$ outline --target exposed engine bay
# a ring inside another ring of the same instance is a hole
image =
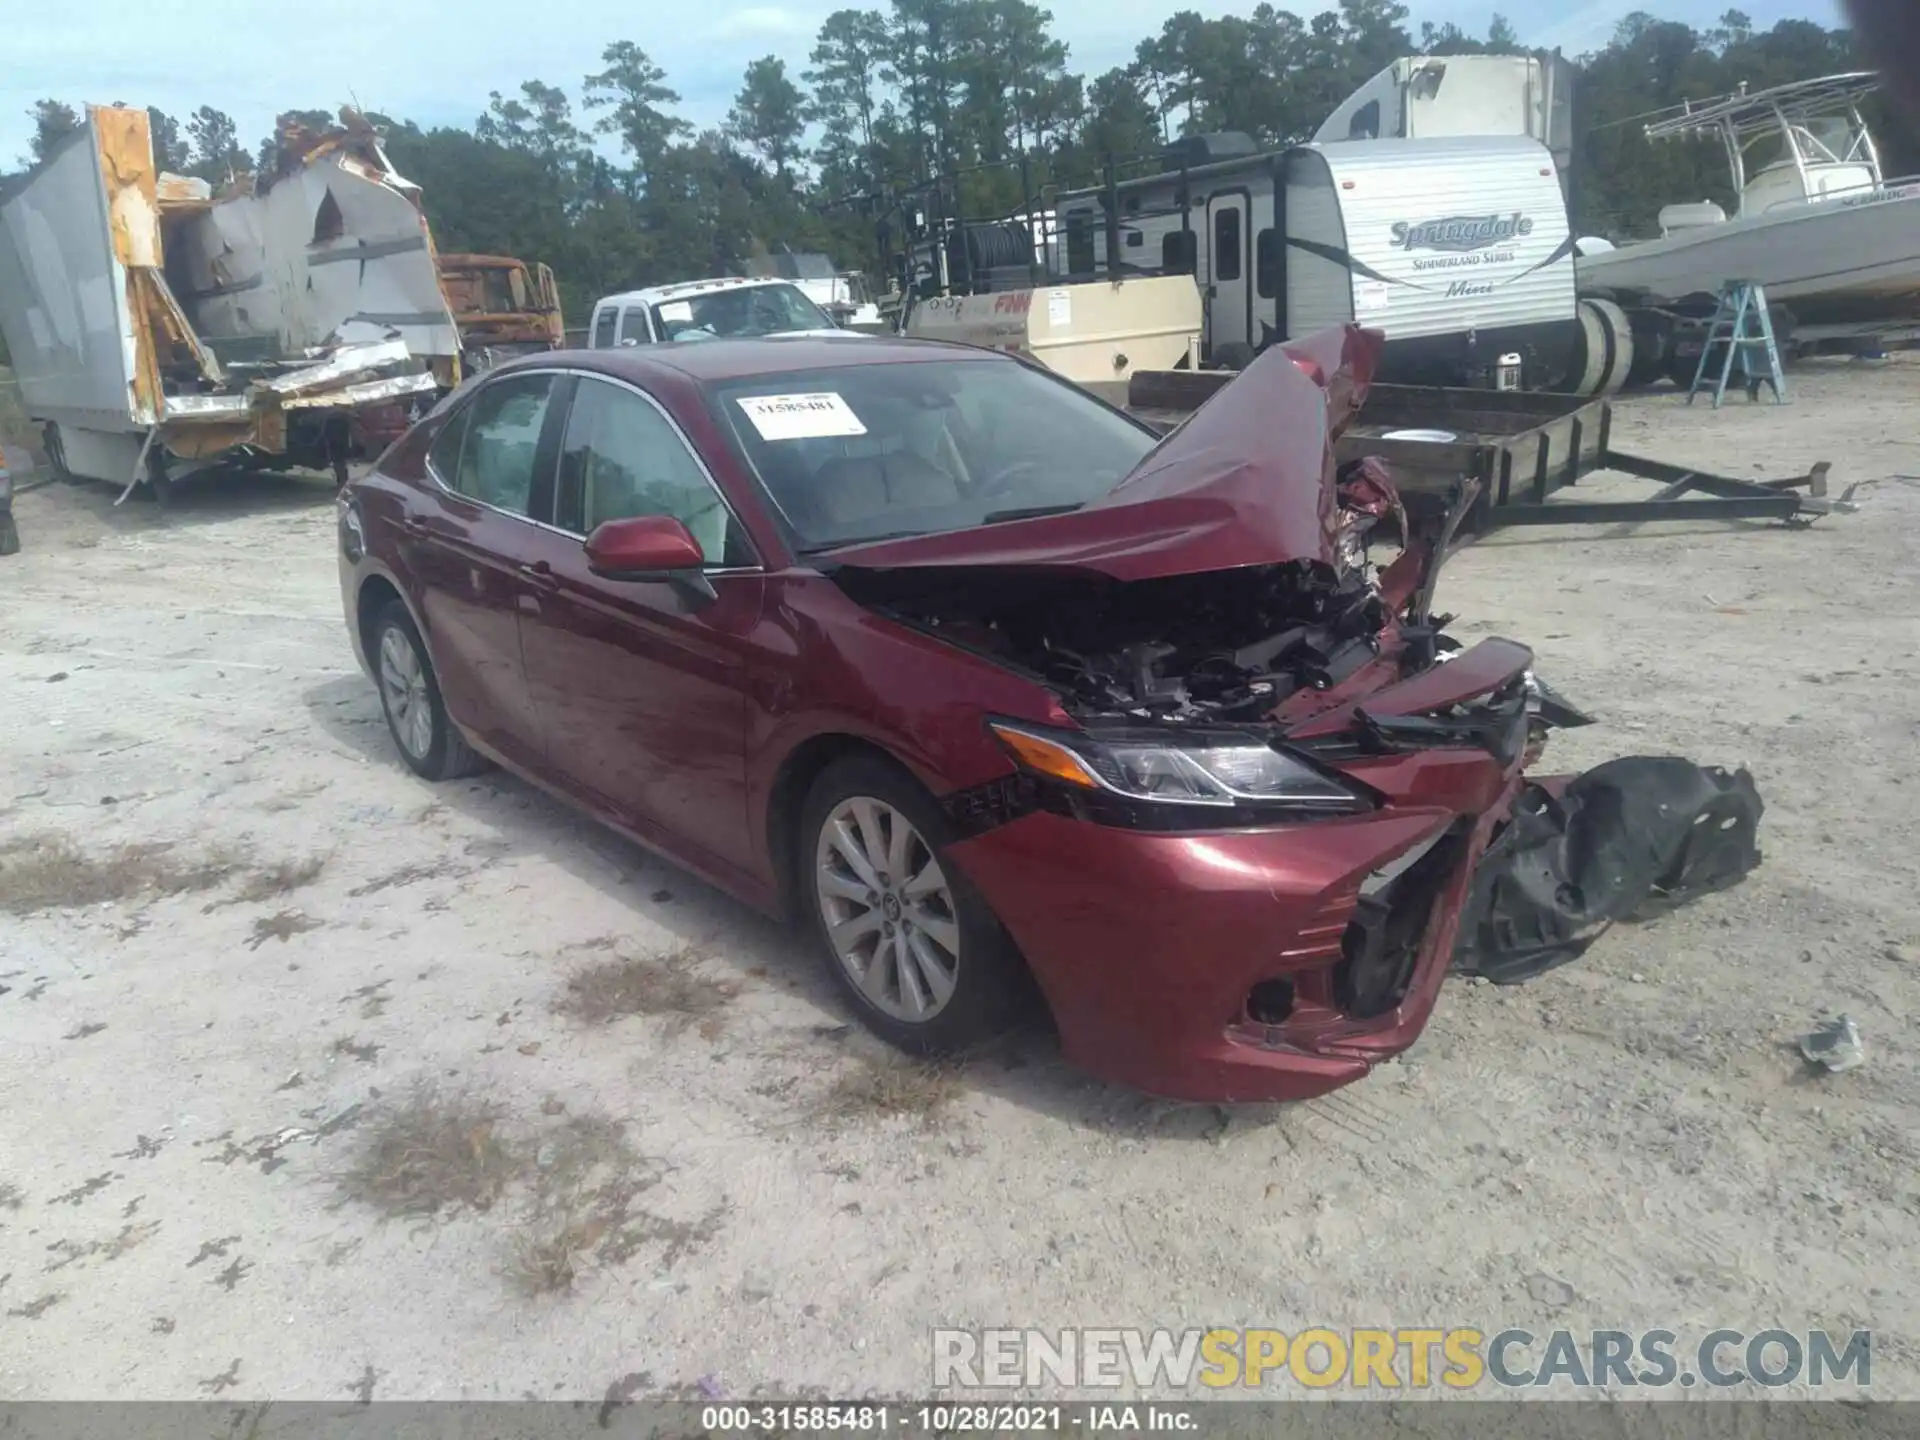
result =
[[[884,604],[880,607],[963,647],[1008,663],[1043,680],[1078,718],[1118,717],[1171,722],[1256,721],[1301,687],[1325,687],[1374,656],[1387,614],[1375,589],[1312,562],[1130,583],[997,577],[992,590],[968,585]]]
[[[1368,555],[1368,532],[1389,514],[1404,534],[1405,514],[1375,461],[1355,462],[1342,477],[1339,564],[1307,560],[1122,583],[1084,574],[949,571],[875,572],[841,578],[856,597],[893,617],[1033,675],[1057,693],[1067,711],[1084,720],[1121,719],[1179,724],[1258,722],[1298,691],[1328,689],[1377,656],[1394,616]]]

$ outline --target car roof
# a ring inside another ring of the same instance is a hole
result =
[[[687,343],[587,350],[533,357],[550,365],[563,357],[566,364],[635,380],[671,371],[701,384],[839,367],[939,361],[995,361],[1018,363],[1000,352],[948,342],[851,333],[838,336],[801,335],[709,340]]]
[[[763,277],[718,277],[645,288],[606,296],[596,302],[596,307],[611,304],[655,304],[700,294],[777,285],[792,285],[792,281],[784,277],[767,276]]]

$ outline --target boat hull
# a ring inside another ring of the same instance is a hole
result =
[[[1728,280],[1743,279],[1763,284],[1770,301],[1789,307],[1797,326],[1893,326],[1920,320],[1920,184],[1909,184],[1853,198],[1842,197],[1687,231],[1575,260],[1577,283],[1582,294],[1603,293],[1669,303],[1700,294],[1714,295]]]

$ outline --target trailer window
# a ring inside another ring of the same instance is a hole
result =
[[[602,307],[595,318],[590,348],[610,348],[614,345],[615,330],[618,314],[617,310],[613,306]]]
[[[1196,247],[1192,232],[1183,230],[1169,233],[1162,237],[1161,269],[1169,274],[1193,274],[1195,270],[1195,259]]]
[[[316,212],[311,244],[320,244],[341,238],[345,232],[345,221],[340,207],[330,188],[324,194]]]
[[[1066,261],[1069,275],[1091,275],[1096,269],[1092,228],[1087,214],[1069,215],[1066,240]]]
[[[1356,111],[1350,122],[1349,138],[1357,140],[1366,139],[1378,139],[1381,119],[1381,106],[1377,99],[1369,102]]]
[[[1240,278],[1242,271],[1240,209],[1228,205],[1215,214],[1214,230],[1213,279],[1220,281],[1234,281]]]
[[[1259,298],[1270,299],[1276,295],[1279,269],[1279,257],[1278,234],[1274,228],[1269,227],[1258,231],[1255,244],[1256,288]]]

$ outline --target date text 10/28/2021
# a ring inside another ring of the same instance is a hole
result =
[[[803,1432],[952,1436],[961,1434],[1154,1432],[1171,1434],[1194,1433],[1201,1427],[1196,1407],[1169,1403],[1020,1404],[952,1403],[886,1405],[851,1402],[820,1402],[803,1404],[717,1405],[702,1408],[701,1427],[712,1435],[794,1434]]]

